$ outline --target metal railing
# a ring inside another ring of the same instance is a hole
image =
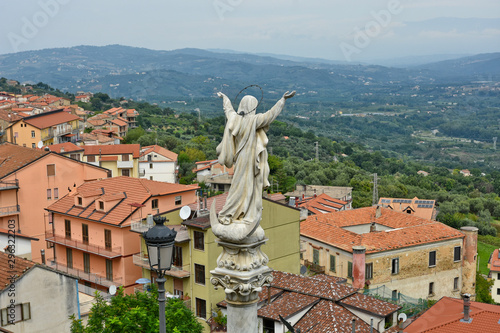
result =
[[[115,277],[111,280],[109,280],[105,277],[94,273],[87,273],[81,270],[73,268],[70,268],[66,266],[53,261],[49,261],[47,266],[56,270],[72,275],[81,279],[107,287],[109,287],[112,285],[118,286],[124,284],[122,283],[123,277]]]
[[[16,205],[12,206],[0,207],[0,216],[12,215],[19,214],[20,212],[20,205]]]
[[[69,239],[64,236],[59,235],[55,235],[52,231],[46,231],[45,233],[46,241],[51,242],[81,250],[109,258],[115,258],[121,256],[122,248],[120,247],[105,247],[86,243],[81,240],[77,240]]]
[[[134,231],[142,233],[143,232],[147,231],[154,226],[154,222],[151,221],[149,224],[146,220],[138,220],[140,221],[131,223],[131,231]]]
[[[325,266],[321,266],[310,261],[306,260],[304,260],[304,265],[309,268],[310,271],[317,273],[324,274],[325,272]]]
[[[133,254],[133,263],[138,266],[148,269],[150,269],[149,259],[142,254],[143,253]]]
[[[8,180],[0,181],[0,190],[15,189],[19,188],[19,182],[16,178],[15,180]]]

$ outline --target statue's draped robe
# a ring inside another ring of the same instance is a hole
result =
[[[262,213],[262,190],[270,185],[268,179],[269,173],[268,156],[266,148],[268,141],[266,133],[270,125],[283,109],[285,102],[284,98],[280,99],[268,112],[259,114],[252,112],[244,116],[237,114],[234,110],[229,99],[224,98],[224,110],[227,118],[227,122],[222,141],[217,148],[218,159],[219,163],[228,167],[234,166],[234,177],[224,207],[219,213],[219,221],[225,224],[240,222],[253,225],[252,232],[258,227]],[[246,112],[251,110],[242,110]]]

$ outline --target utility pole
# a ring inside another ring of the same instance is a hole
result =
[[[315,156],[316,162],[319,162],[319,146],[317,140],[315,143],[315,152],[316,150]]]
[[[374,179],[372,183],[373,183],[373,191],[372,206],[374,206],[378,204],[378,180],[377,173],[374,173],[373,175]]]
[[[493,150],[496,150],[496,147],[497,137],[493,137]]]
[[[273,155],[272,148],[273,147],[269,147],[269,155]]]

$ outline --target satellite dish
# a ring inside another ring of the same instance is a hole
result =
[[[398,322],[400,321],[405,322],[407,319],[407,315],[404,313],[400,313],[398,316]]]
[[[307,267],[302,265],[301,265],[300,269],[300,273],[301,275],[305,275],[307,271]]]
[[[117,289],[115,285],[111,285],[109,288],[109,293],[112,297],[113,296],[116,294]]]
[[[186,220],[191,214],[191,208],[188,206],[183,206],[180,210],[179,214],[181,218],[181,219]]]
[[[37,145],[37,146],[40,150],[43,146],[43,141],[39,141]]]

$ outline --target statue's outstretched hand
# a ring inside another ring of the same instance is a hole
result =
[[[226,95],[221,92],[219,92],[218,91],[217,96],[221,98],[228,97]]]
[[[292,91],[291,94],[288,90],[283,96],[283,98],[288,99],[294,96],[296,92],[297,91]]]

